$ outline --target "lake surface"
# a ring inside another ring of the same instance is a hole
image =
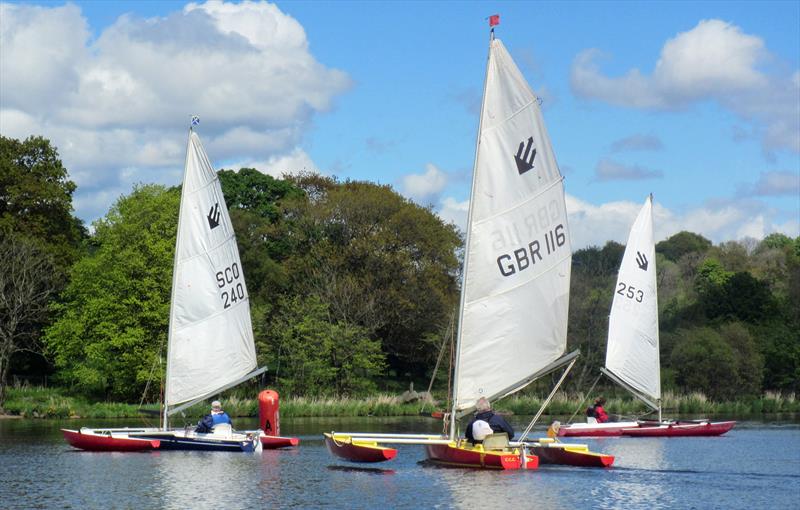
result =
[[[425,457],[421,446],[400,446],[396,459],[381,464],[351,464],[328,454],[321,437],[322,431],[439,432],[438,421],[413,418],[309,419],[282,420],[282,433],[302,439],[298,449],[247,454],[216,452],[163,452],[117,453],[83,452],[71,448],[61,437],[59,427],[102,426],[141,426],[135,420],[105,421],[0,420],[0,508],[17,509],[88,508],[182,509],[311,508],[475,508],[485,509],[658,508],[704,509],[797,508],[800,500],[800,423],[796,418],[780,421],[742,421],[728,434],[715,438],[614,438],[574,440],[589,443],[594,450],[616,455],[614,467],[607,469],[542,466],[538,470],[502,472],[445,468],[420,463]],[[256,428],[255,420],[237,419],[237,428]],[[512,425],[520,431],[526,425],[525,417],[512,417]]]

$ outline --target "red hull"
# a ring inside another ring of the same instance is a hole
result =
[[[332,454],[349,461],[370,463],[387,461],[393,459],[397,454],[397,450],[392,448],[378,446],[355,444],[343,441],[336,441],[329,434],[325,434],[325,445]]]
[[[567,426],[562,426],[557,434],[561,437],[618,437],[622,436],[631,437],[678,437],[701,436],[718,436],[727,432],[735,426],[736,421],[714,422],[640,422],[637,426],[615,427],[596,427],[586,427],[574,428]]]
[[[537,455],[540,459],[540,464],[550,464],[565,465],[581,467],[609,467],[613,464],[615,457],[611,455],[602,454],[590,452],[574,451],[558,447],[540,446],[542,447],[531,447],[531,452]]]
[[[137,451],[158,449],[160,445],[160,441],[154,440],[112,437],[109,435],[104,435],[89,433],[84,434],[79,431],[65,429],[61,429],[64,437],[70,445],[76,448],[88,451]]]
[[[259,438],[264,449],[274,449],[288,447],[293,447],[299,445],[299,439],[295,438],[276,436],[267,436],[263,435]]]
[[[589,428],[573,429],[567,426],[561,426],[558,432],[558,437],[620,437],[624,428],[605,428],[599,429]]]
[[[461,448],[451,445],[427,444],[426,449],[429,460],[439,464],[457,467],[512,470],[521,468],[521,459],[518,454],[478,450],[473,450],[469,448]],[[537,456],[527,456],[527,469],[538,469],[539,460]]]
[[[735,425],[736,421],[729,421],[725,422],[705,422],[701,423],[687,422],[680,422],[665,424],[641,425],[637,428],[625,429],[621,432],[623,436],[638,437],[680,437],[703,436],[719,436],[731,430]]]

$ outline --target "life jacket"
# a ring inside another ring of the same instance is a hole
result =
[[[225,423],[228,424],[232,424],[230,417],[224,412],[219,413],[212,413],[211,415],[214,426]]]

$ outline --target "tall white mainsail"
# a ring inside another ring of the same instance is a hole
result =
[[[218,178],[210,163],[197,134],[190,131],[183,182],[177,238],[170,317],[165,402],[167,407],[213,394],[248,374],[257,364],[250,314],[248,295],[235,237]]]
[[[571,250],[562,180],[544,124],[538,100],[500,40],[491,39],[471,195],[454,386],[455,412],[470,409],[479,397],[494,399],[517,391],[530,382],[535,374],[552,363],[565,352],[571,263]]]
[[[610,316],[605,372],[657,410],[661,396],[660,377],[658,312],[655,251],[652,214],[652,196],[649,196],[633,224],[619,271]]]

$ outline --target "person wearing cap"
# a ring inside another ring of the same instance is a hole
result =
[[[210,433],[216,425],[223,424],[230,424],[232,427],[232,422],[228,414],[224,412],[220,402],[215,400],[211,405],[211,413],[205,416],[199,421],[195,431],[203,433]]]
[[[506,432],[510,441],[514,436],[514,431],[510,424],[501,416],[492,412],[490,402],[485,398],[481,396],[476,403],[476,414],[472,421],[467,425],[465,433],[466,438],[473,444],[481,443],[488,434]]]

